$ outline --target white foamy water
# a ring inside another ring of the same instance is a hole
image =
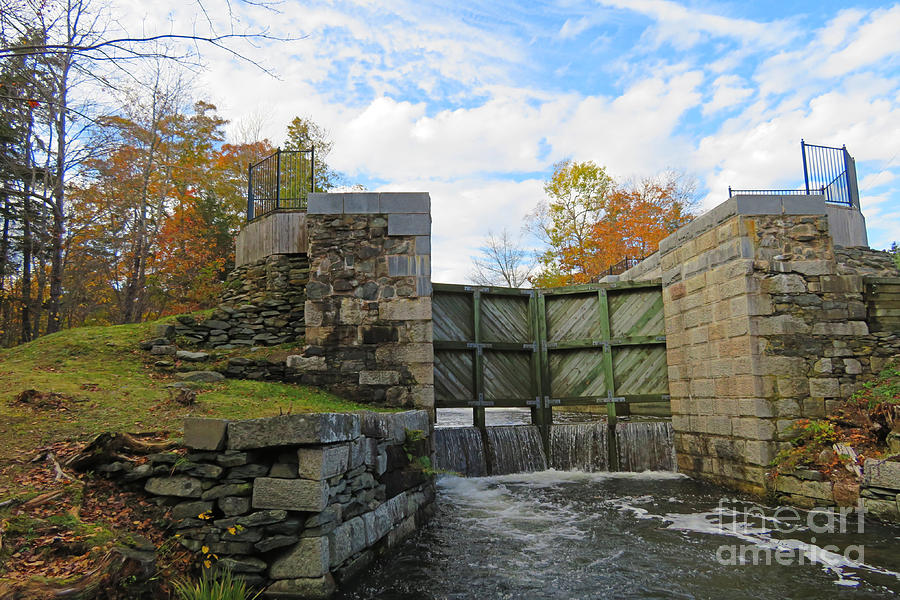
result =
[[[744,501],[758,510],[759,518],[742,520],[734,503],[721,507],[721,491],[672,472],[615,473],[543,470],[535,472],[476,478],[443,477],[438,484],[438,512],[429,526],[370,574],[340,591],[339,598],[399,600],[525,598],[546,600],[620,598],[636,599],[693,598],[783,600],[787,598],[892,598],[900,588],[900,555],[897,542],[900,529],[867,522],[864,532],[818,537],[806,527],[784,534],[784,522],[773,516],[773,509]],[[721,564],[721,548],[738,544],[784,557],[791,553],[798,558],[787,564]],[[844,556],[843,549],[851,545],[865,546],[865,560],[855,561]],[[826,549],[832,545],[840,546],[840,552]]]

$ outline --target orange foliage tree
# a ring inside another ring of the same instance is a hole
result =
[[[529,218],[529,226],[546,244],[546,250],[539,255],[540,271],[532,280],[539,288],[586,283],[597,279],[612,266],[626,258],[643,258],[656,251],[661,240],[692,219],[695,188],[693,180],[673,171],[634,182],[616,184],[604,169],[589,161],[582,163],[565,161],[556,165],[553,176],[545,185],[548,201],[542,202]]]

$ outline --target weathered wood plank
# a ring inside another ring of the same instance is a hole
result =
[[[481,294],[481,310],[482,339],[484,343],[497,342],[513,342],[526,343],[530,342],[528,314],[529,296],[496,296]]]
[[[501,352],[485,350],[483,358],[484,362],[484,388],[485,400],[492,400],[498,398],[517,398],[524,402],[533,398],[532,380],[529,376],[531,353],[519,352]]]
[[[597,292],[592,292],[587,294],[575,295],[560,297],[547,297],[546,302],[547,336],[548,342],[561,342],[575,339],[592,338],[600,338],[602,331],[596,318],[597,302]]]
[[[473,308],[473,298],[471,293],[441,293],[435,292],[432,303],[433,319],[433,333],[435,341],[452,341],[475,342]]]
[[[273,254],[292,254],[299,253],[304,254],[308,251],[307,244],[306,211],[277,211],[266,214],[258,219],[246,224],[238,235],[235,242],[235,260],[236,266],[252,263]]]
[[[435,351],[434,374],[435,396],[436,405],[443,406],[443,402],[454,399],[462,399],[471,400],[475,397],[474,374],[471,351]]]

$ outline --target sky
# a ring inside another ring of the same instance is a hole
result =
[[[799,141],[847,148],[857,161],[862,207],[872,248],[888,248],[900,232],[900,4],[783,0],[779,1],[561,0],[555,2],[362,0],[358,2],[285,0],[271,5],[221,0],[158,0],[152,3],[120,0],[113,13],[130,34],[179,33],[186,30],[251,31],[265,29],[275,36],[302,38],[288,42],[234,42],[233,47],[264,66],[268,72],[220,50],[201,48],[204,65],[195,82],[201,96],[215,103],[236,133],[241,124],[257,121],[275,145],[283,141],[286,125],[295,115],[308,116],[328,130],[334,142],[330,164],[372,191],[428,191],[432,196],[434,281],[466,282],[475,256],[489,231],[520,232],[524,217],[544,198],[543,185],[560,159],[593,160],[618,179],[649,176],[671,168],[697,177],[701,212],[727,200],[728,188],[800,188],[804,182]]]

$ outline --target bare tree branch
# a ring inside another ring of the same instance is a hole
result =
[[[521,246],[521,238],[514,240],[507,230],[503,229],[498,236],[489,231],[485,245],[481,249],[481,256],[472,260],[474,269],[469,278],[478,285],[518,287],[522,287],[527,283],[536,266],[531,257],[531,253]]]

